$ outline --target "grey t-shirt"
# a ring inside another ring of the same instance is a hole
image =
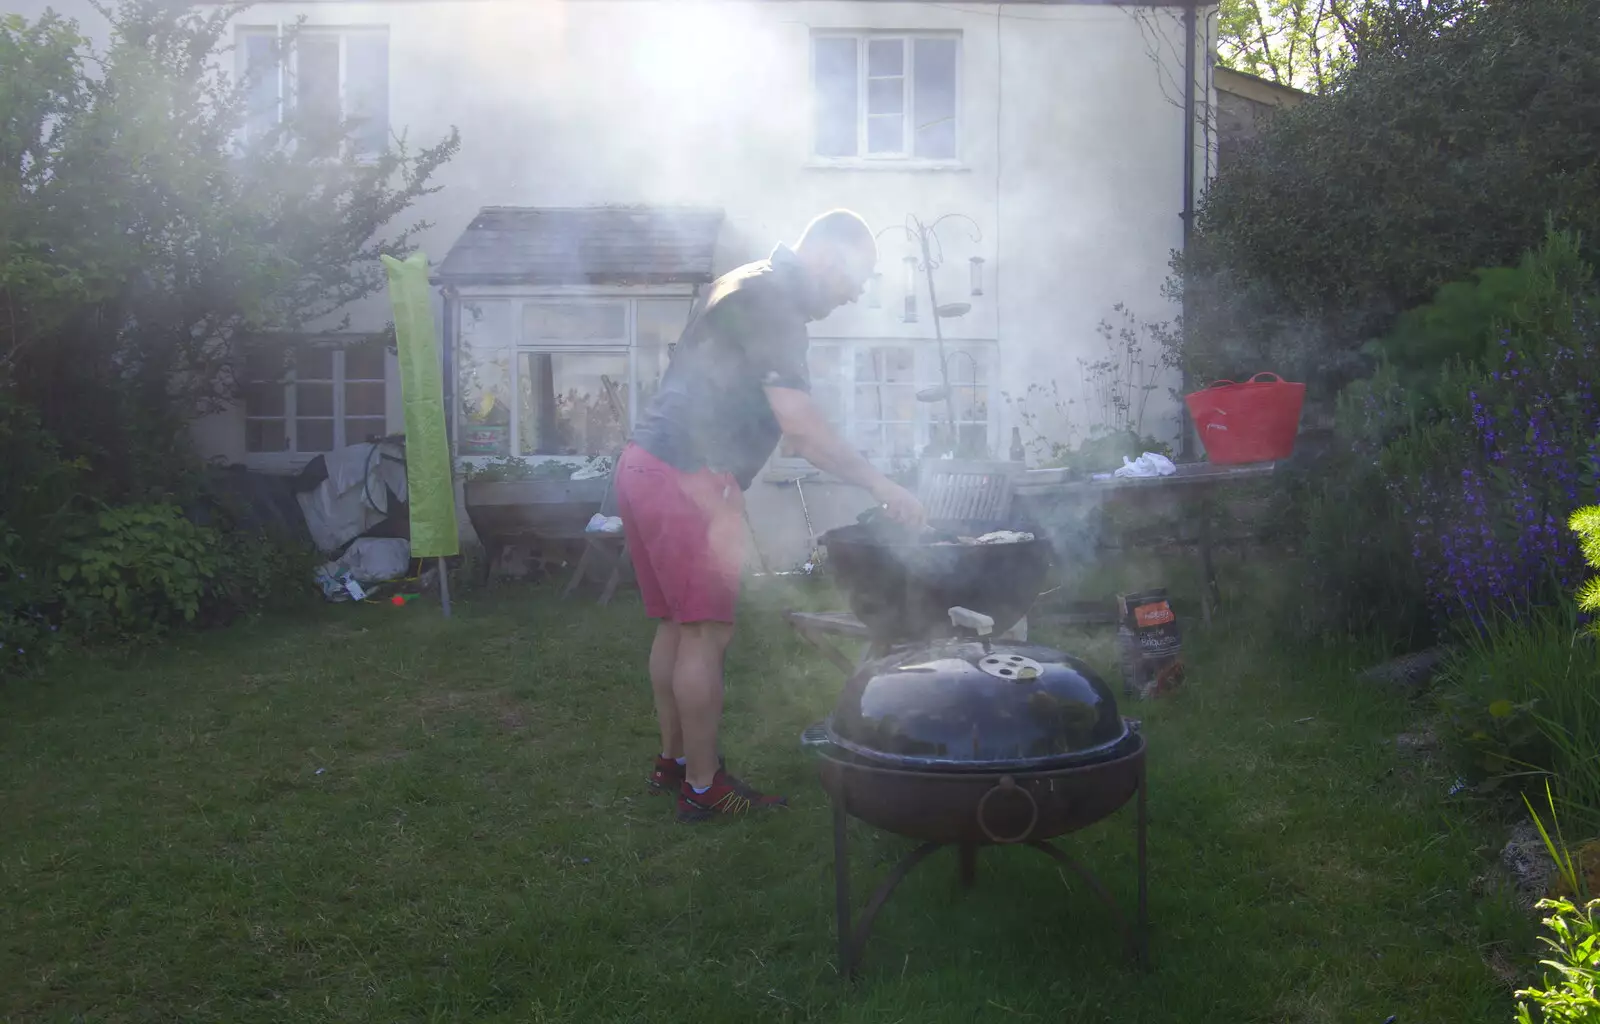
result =
[[[732,473],[746,490],[783,436],[763,389],[772,386],[810,391],[806,354],[809,344],[803,273],[793,252],[780,244],[769,259],[741,266],[718,279],[681,337],[659,389],[641,412],[632,440],[664,462],[688,472],[707,469]]]

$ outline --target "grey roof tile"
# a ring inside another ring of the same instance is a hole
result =
[[[705,283],[713,280],[713,258],[724,217],[722,210],[696,207],[600,206],[573,208],[483,207],[435,269],[434,281],[452,284],[532,284],[536,285]]]

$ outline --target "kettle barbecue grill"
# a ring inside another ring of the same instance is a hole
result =
[[[828,718],[804,731],[801,743],[817,758],[820,780],[832,803],[838,947],[842,976],[854,980],[873,923],[894,889],[914,867],[944,845],[958,848],[961,884],[974,885],[977,849],[993,845],[1027,845],[1056,859],[1083,880],[1117,920],[1129,953],[1140,965],[1147,963],[1146,802],[1145,741],[1137,722],[1120,716],[1112,691],[1090,666],[1068,654],[1042,645],[994,640],[1026,615],[1049,569],[1049,544],[1032,538],[973,544],[971,538],[1026,525],[997,521],[935,521],[922,533],[868,517],[820,537],[830,568],[868,634],[869,646]],[[1097,823],[1132,801],[1136,800],[1137,913],[1131,926],[1104,884],[1051,840]],[[846,831],[851,816],[881,830],[921,841],[884,879],[853,926]]]

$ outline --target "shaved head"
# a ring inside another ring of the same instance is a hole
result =
[[[804,231],[794,250],[808,270],[812,280],[813,315],[819,318],[841,305],[852,302],[862,294],[864,284],[875,272],[878,248],[871,230],[863,218],[850,210],[836,209],[815,217]]]
[[[796,251],[804,255],[838,261],[852,271],[860,269],[864,274],[869,274],[876,263],[876,244],[870,227],[860,215],[845,209],[835,209],[815,217],[804,231],[796,246]]]

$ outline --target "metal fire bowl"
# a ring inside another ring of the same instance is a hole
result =
[[[1036,533],[1033,541],[983,545],[936,544],[910,539],[892,525],[851,524],[828,531],[817,541],[827,552],[829,571],[845,593],[852,613],[863,623],[872,637],[881,643],[913,642],[952,634],[949,609],[958,606],[992,617],[994,635],[1006,632],[1029,612],[1050,570],[1051,545],[1025,522],[1014,520],[938,520],[929,524],[938,530],[955,535],[978,536],[996,530],[1022,530]]]
[[[1123,753],[1106,760],[1059,769],[977,773],[912,771],[874,765],[830,744],[815,748],[823,788],[849,815],[880,829],[905,837],[944,844],[989,845],[1042,842],[1087,827],[1113,814],[1135,795],[1144,772],[1146,744],[1143,734],[1132,732]]]

